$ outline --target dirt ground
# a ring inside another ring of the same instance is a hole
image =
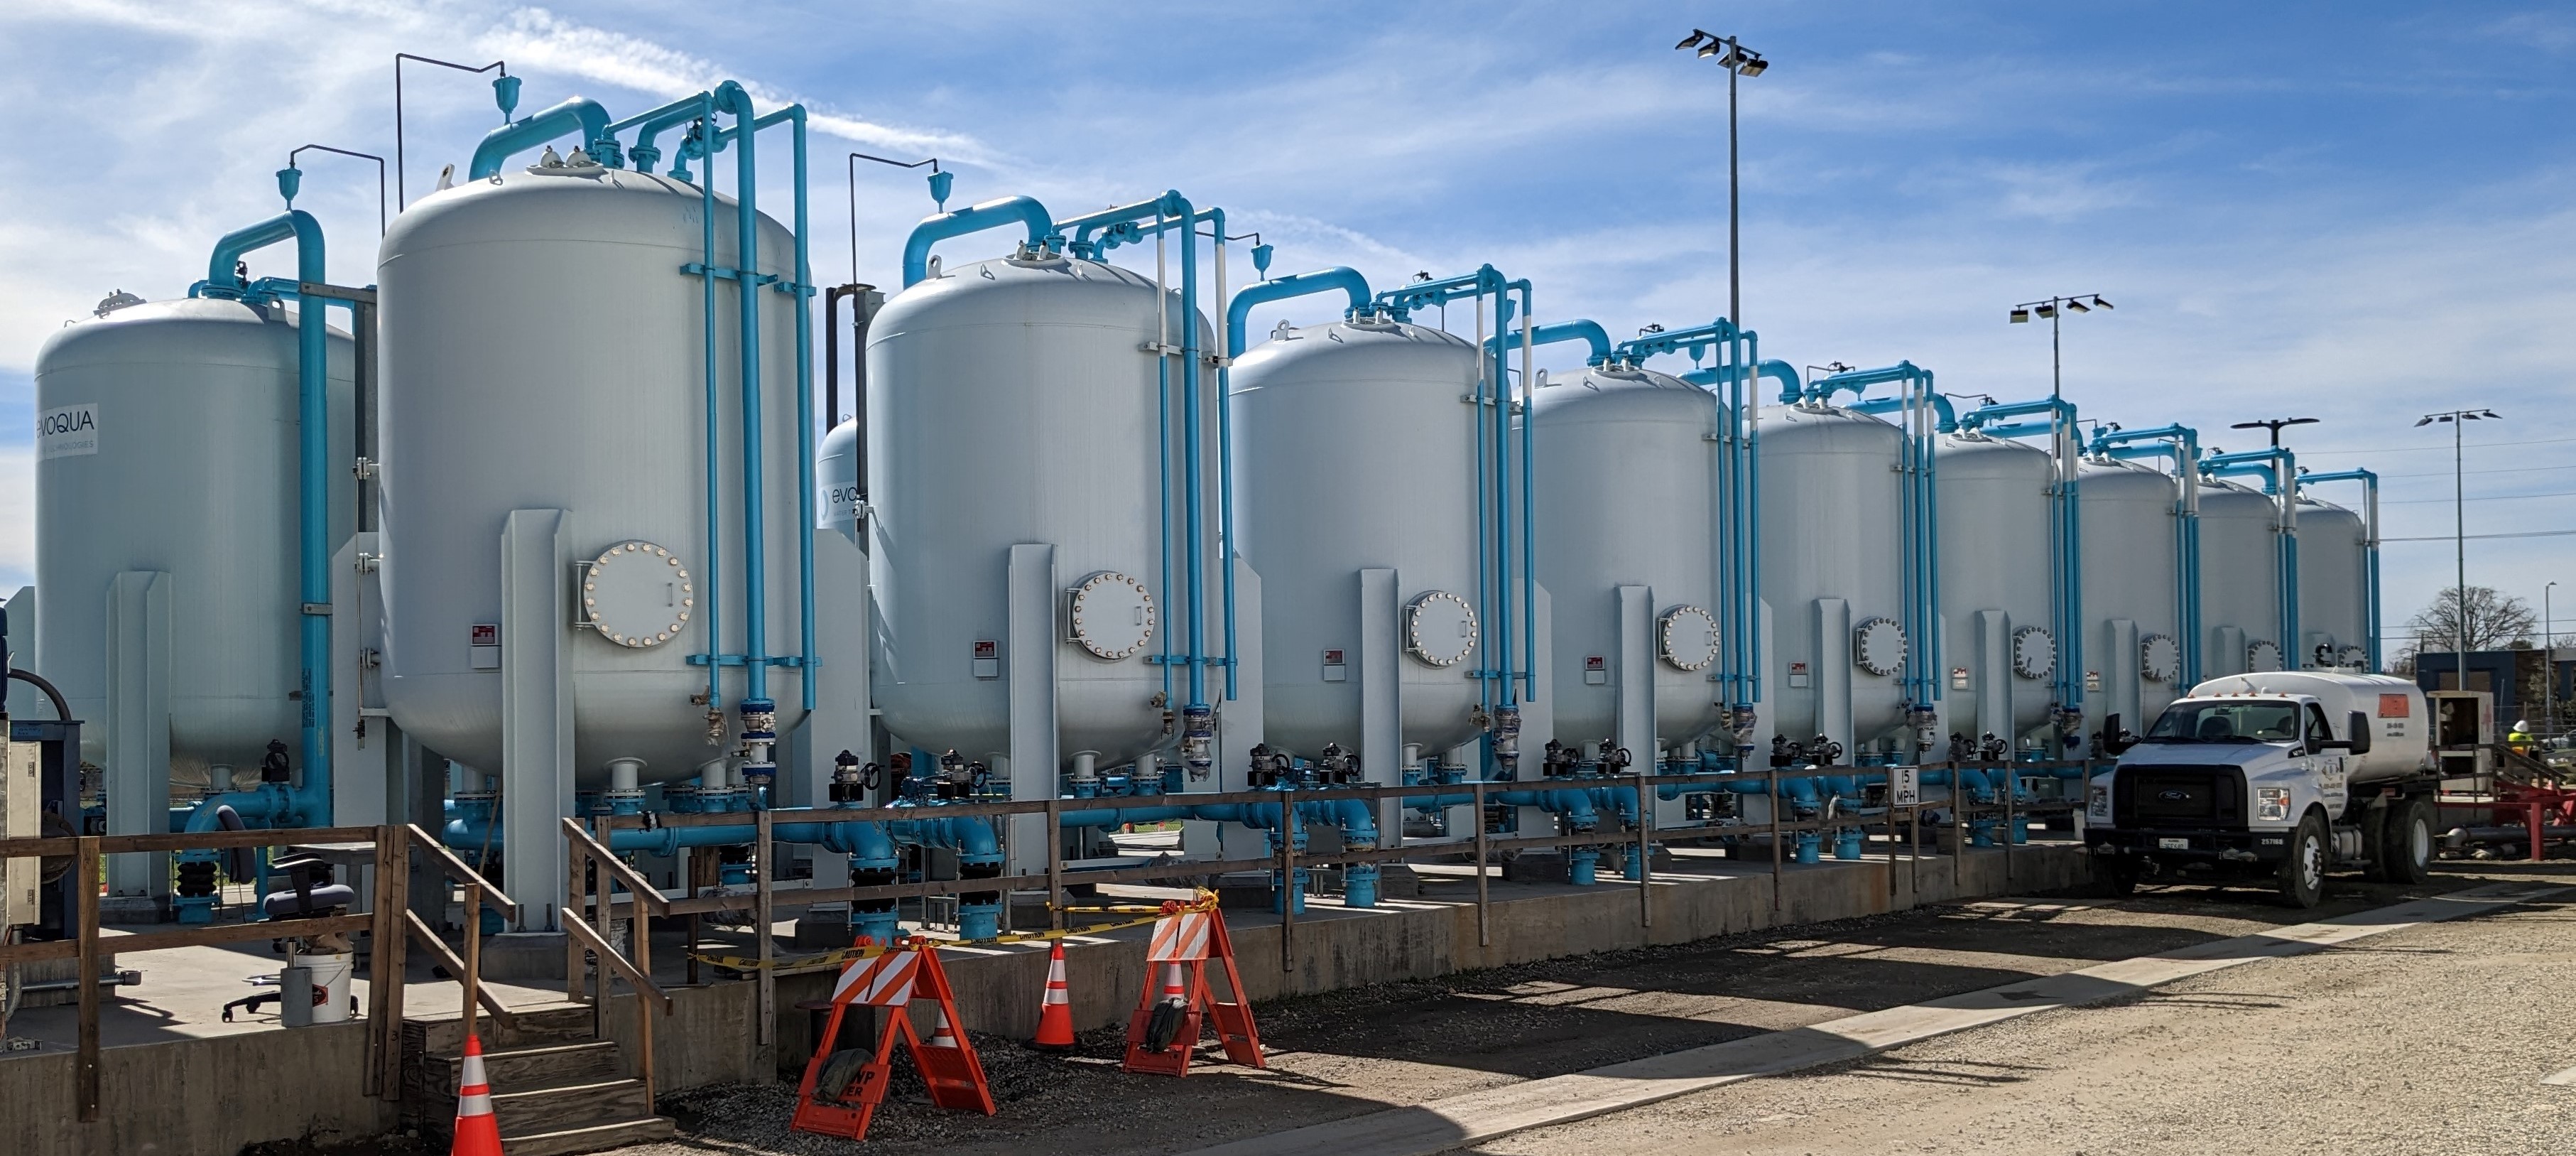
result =
[[[2534,878],[2531,868],[2465,863],[2421,889],[2336,880],[2322,909],[2294,914],[2250,891],[2156,888],[2124,901],[2073,895],[1987,901],[1642,950],[1617,952],[1278,1001],[1255,1009],[1271,1066],[1261,1071],[1204,1061],[1186,1081],[1120,1072],[1118,1030],[1087,1034],[1072,1057],[1041,1055],[1012,1040],[975,1036],[1001,1113],[990,1118],[941,1112],[926,1105],[904,1068],[866,1143],[867,1152],[1022,1153],[1032,1149],[1100,1156],[1169,1152],[1816,1022],[2392,903],[2497,878]],[[2069,1151],[2067,1124],[2161,1104],[2182,1114],[2172,1135],[2187,1136],[2200,1098],[2237,1096],[2249,1118],[2286,1109],[2276,1080],[2259,1099],[2240,1097],[2248,1073],[2307,1065],[2309,1052],[2351,1038],[2346,1062],[2382,1064],[2396,1084],[2412,1078],[2390,1059],[2416,1035],[2426,1048],[2454,1033],[2430,1027],[2440,994],[2419,991],[2424,1019],[2363,1033],[2332,1025],[2365,1010],[2366,996],[2324,1018],[2306,1014],[2311,1001],[2415,967],[2469,968],[2441,982],[2470,985],[2491,970],[2530,981],[2499,918],[2375,939],[2315,958],[2254,964],[2114,1009],[2073,1009],[1908,1048],[1854,1069],[1773,1079],[1497,1142],[1487,1152],[1684,1151],[1721,1129],[1753,1151]],[[678,1141],[621,1150],[621,1156],[851,1152],[848,1142],[790,1132],[791,1086],[709,1088],[664,1099],[685,1133]],[[2181,1097],[2083,1092],[2086,1048],[2226,1076]],[[2362,1111],[2321,1136],[2392,1135],[2378,1111]],[[2095,1146],[2091,1153],[2185,1151],[2106,1122],[2127,1147]],[[2576,935],[2546,911],[2508,917],[2564,938]],[[2354,1088],[2339,1072],[2300,1068],[2303,1082]],[[2092,1026],[2144,1013],[2174,1020],[2119,1029]],[[2026,1131],[2031,1147],[1988,1147],[1982,1138]],[[2286,1022],[2240,1033],[2238,1019],[2269,1015]],[[2073,1080],[2043,1103],[2029,1087]],[[2445,1153],[2531,1151],[2445,1145]],[[1912,1119],[1914,1111],[1947,1111],[1938,1124]],[[1730,1106],[1782,1096],[1760,1111]],[[2238,995],[2284,986],[2299,995]]]

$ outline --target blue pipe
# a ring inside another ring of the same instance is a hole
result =
[[[1907,403],[1902,396],[1861,400],[1845,408],[1858,413],[1877,415],[1900,412]],[[1954,432],[1960,427],[1953,404],[1947,396],[1935,393],[1930,400],[1936,415],[1936,431],[1942,433]]]
[[[1041,202],[1026,196],[1009,196],[929,217],[917,224],[907,239],[902,265],[903,287],[908,288],[926,277],[930,250],[937,241],[1018,223],[1024,226],[1028,245],[1043,245],[1053,231],[1053,219]]]
[[[738,82],[726,81],[713,91],[713,106],[735,118],[736,184],[739,389],[743,441],[742,464],[743,506],[745,704],[768,700],[765,605],[765,538],[758,283],[758,230],[755,110],[751,98]],[[720,137],[714,144],[718,151],[724,143]]]
[[[2060,475],[2051,490],[2054,509],[2052,587],[2057,655],[2053,685],[2060,709],[2079,712],[2083,704],[2085,653],[2081,590],[2081,527],[2077,470],[2074,458],[2079,449],[2075,433],[2079,413],[2075,404],[2060,397],[1984,405],[1959,419],[1961,428],[1997,438],[2044,434],[2051,436],[2050,453]],[[2006,421],[2044,414],[2046,421]]]
[[[301,742],[305,767],[303,785],[295,791],[288,814],[312,826],[327,826],[332,819],[332,768],[329,726],[331,715],[330,656],[333,636],[330,605],[328,349],[326,311],[305,300],[298,312],[298,528],[300,616]],[[314,217],[298,209],[277,216],[220,237],[209,258],[208,292],[235,297],[246,287],[234,270],[244,254],[291,239],[296,244],[298,277],[303,284],[327,282],[324,234]]]
[[[469,179],[480,180],[496,176],[510,155],[538,146],[577,128],[585,147],[608,136],[609,115],[601,105],[585,98],[575,97],[521,120],[491,130],[479,144],[469,166]]]
[[[2276,600],[2278,624],[2282,637],[2278,645],[2289,670],[2301,669],[2302,640],[2298,612],[2298,559],[2295,520],[2296,469],[2294,452],[2282,446],[2263,450],[2217,455],[2202,460],[2201,473],[2213,477],[2241,474],[2264,476],[2264,492],[2273,496],[2279,509],[2276,527]]]
[[[2176,577],[2177,622],[2181,640],[2182,686],[2198,685],[2202,671],[2202,636],[2200,592],[2198,514],[2196,495],[2199,449],[2196,429],[2178,424],[2150,429],[2116,431],[2097,426],[2089,447],[2094,454],[2117,459],[2172,457],[2177,489],[2175,512],[2177,548]]]
[[[1577,319],[1540,325],[1533,328],[1528,322],[1528,309],[1523,307],[1523,324],[1518,331],[1505,334],[1499,333],[1489,340],[1489,346],[1499,350],[1515,345],[1530,348],[1580,340],[1588,345],[1587,366],[1600,366],[1610,362],[1612,355],[1612,343],[1602,325],[1589,319]]]
[[[1337,266],[1256,283],[1237,292],[1228,307],[1226,321],[1226,344],[1228,358],[1240,356],[1247,344],[1246,327],[1251,309],[1258,305],[1305,295],[1342,291],[1348,299],[1347,314],[1367,310],[1370,302],[1370,289],[1363,275],[1347,266]]]
[[[702,92],[674,101],[635,117],[610,123],[600,136],[612,140],[632,129],[636,134],[636,144],[628,150],[638,171],[649,175],[662,154],[655,140],[661,131],[690,121],[707,119],[714,115],[711,92]],[[670,175],[677,176],[684,171],[676,157]]]
[[[1781,381],[1786,399],[1794,401],[1801,386],[1795,369],[1784,362],[1760,360],[1757,334],[1740,330],[1723,317],[1707,325],[1646,335],[1619,345],[1613,355],[1633,364],[1659,354],[1685,352],[1698,362],[1716,345],[1721,356],[1717,367],[1683,374],[1683,380],[1713,389],[1714,422],[1720,431],[1721,473],[1727,491],[1728,527],[1722,538],[1723,614],[1721,684],[1727,688],[1730,705],[1750,709],[1763,700],[1762,663],[1759,637],[1760,551],[1758,398],[1749,388],[1765,375]]]
[[[1933,374],[1904,361],[1889,367],[1839,373],[1808,384],[1801,397],[1810,404],[1830,404],[1834,393],[1847,388],[1858,395],[1874,384],[1895,383],[1906,389],[1898,408],[1907,435],[1900,452],[1900,470],[1905,474],[1904,509],[1907,565],[1905,609],[1902,624],[1910,640],[1902,681],[1911,709],[1934,711],[1944,695],[1942,640],[1939,625],[1940,592],[1938,555],[1939,531],[1933,423],[1914,416],[1926,410],[1938,412],[1931,402],[1939,398]]]

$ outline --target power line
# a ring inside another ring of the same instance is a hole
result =
[[[2441,535],[2417,537],[2384,537],[2379,540],[2383,543],[2396,542],[2448,542],[2460,538],[2475,540],[2482,539],[2502,539],[2559,536],[2576,536],[2576,529],[2546,531],[2495,533],[2472,535]]]
[[[2576,496],[2576,490],[2533,494],[2505,495],[2487,495],[2457,500],[2474,501],[2485,501]],[[2456,500],[2452,498],[2434,498],[2430,499],[2395,500],[2384,500],[2381,505],[2422,504],[2451,504]]]
[[[2438,446],[2416,445],[2412,446],[2330,450],[2301,450],[2298,455],[2303,458],[2373,453],[2424,452],[2438,450]],[[2465,448],[2485,448],[2515,446],[2544,445],[2576,443],[2576,438],[2562,438],[2484,443]]]
[[[2471,474],[2489,474],[2533,472],[2576,469],[2576,465],[2555,465],[2551,466],[2511,467],[2464,471],[2457,472]],[[2381,481],[2416,478],[2451,477],[2455,475],[2453,471],[2436,471],[2421,473],[2397,474],[2379,474]]]

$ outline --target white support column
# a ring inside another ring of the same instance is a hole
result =
[[[1818,731],[1846,748],[1846,759],[1858,756],[1853,741],[1853,693],[1854,671],[1851,614],[1847,600],[1825,597],[1814,602],[1817,637],[1817,669],[1814,673],[1816,690]],[[1800,742],[1813,736],[1792,736]]]
[[[107,834],[167,834],[170,797],[171,615],[174,576],[163,572],[127,571],[113,577],[108,602],[106,746]],[[108,856],[107,873],[110,895],[159,897],[169,893],[167,853],[131,853]]]
[[[509,512],[502,531],[501,612],[503,766],[500,808],[506,868],[504,886],[522,905],[518,931],[553,931],[568,882],[559,820],[573,814],[576,773],[569,640],[571,563],[569,512],[555,509],[522,509]]]
[[[1616,653],[1614,657],[1617,724],[1613,740],[1629,751],[1636,766],[1650,765],[1655,753],[1655,659],[1653,593],[1649,586],[1627,585],[1616,588],[1618,621]]]
[[[2016,740],[2012,697],[2014,680],[2011,651],[2011,625],[2006,614],[1998,610],[1979,610],[1973,615],[1977,631],[1976,666],[1972,674],[1977,702],[1975,731],[1966,736],[1973,742],[1990,733],[2009,742]]]
[[[1264,720],[1264,637],[1258,624],[1262,621],[1261,581],[1257,572],[1239,556],[1233,560],[1236,587],[1237,645],[1234,700],[1222,700],[1223,669],[1211,671],[1212,694],[1217,697],[1218,773],[1215,785],[1185,784],[1187,790],[1237,791],[1247,789],[1251,747],[1266,742]],[[1188,857],[1214,857],[1221,854],[1220,823],[1189,820],[1183,827],[1183,854]],[[1376,782],[1375,773],[1364,762],[1363,769]]]
[[[1060,763],[1058,742],[1057,666],[1060,626],[1057,620],[1058,584],[1054,546],[1045,544],[1012,545],[1007,570],[1008,610],[1003,660],[1009,701],[1009,782],[1013,800],[1044,799],[1056,795]],[[1043,814],[1011,816],[1007,873],[1033,874],[1045,871],[1047,840],[1053,837]]]
[[[2249,673],[2248,641],[2242,628],[2233,625],[2215,627],[2210,650],[2203,655],[2203,678]]]
[[[2114,713],[2119,714],[2122,729],[2143,733],[2151,721],[2142,718],[2142,663],[2137,624],[2130,619],[2111,619],[2105,623],[2105,658],[2098,658],[2104,679],[2103,688],[2107,709],[2096,713],[2103,716]]]
[[[331,598],[335,611],[330,673],[334,717],[328,724],[333,750],[332,826],[372,826],[389,820],[387,786],[392,761],[400,748],[386,716],[378,679],[367,663],[370,655],[381,653],[381,599],[376,574],[359,572],[357,558],[380,553],[378,533],[359,532],[335,554],[331,568]]]
[[[1371,785],[1401,784],[1403,770],[1401,620],[1398,571],[1390,568],[1369,568],[1357,572],[1360,633],[1357,668],[1361,699],[1361,757],[1364,776]],[[1401,844],[1402,806],[1396,798],[1380,801],[1378,817],[1382,848]]]
[[[1552,626],[1552,598],[1545,588],[1534,583],[1531,587],[1531,608],[1535,632],[1532,642],[1532,688],[1523,697],[1521,739],[1523,766],[1534,768],[1542,757],[1547,743],[1558,738],[1555,731],[1553,675],[1555,671]]]

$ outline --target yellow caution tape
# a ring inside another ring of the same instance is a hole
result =
[[[1146,913],[1140,918],[1046,931],[1008,934],[977,940],[927,941],[927,947],[975,947],[1028,942],[1042,942],[1148,925],[1169,915],[1215,909],[1218,900],[1214,893],[1201,888],[1190,902],[1173,901],[1158,905],[1129,905],[1071,908],[1052,904],[1056,909],[1123,914]],[[842,949],[811,955],[761,961],[757,958],[692,952],[690,958],[732,971],[797,970],[837,966],[882,955],[899,947],[886,944]]]

